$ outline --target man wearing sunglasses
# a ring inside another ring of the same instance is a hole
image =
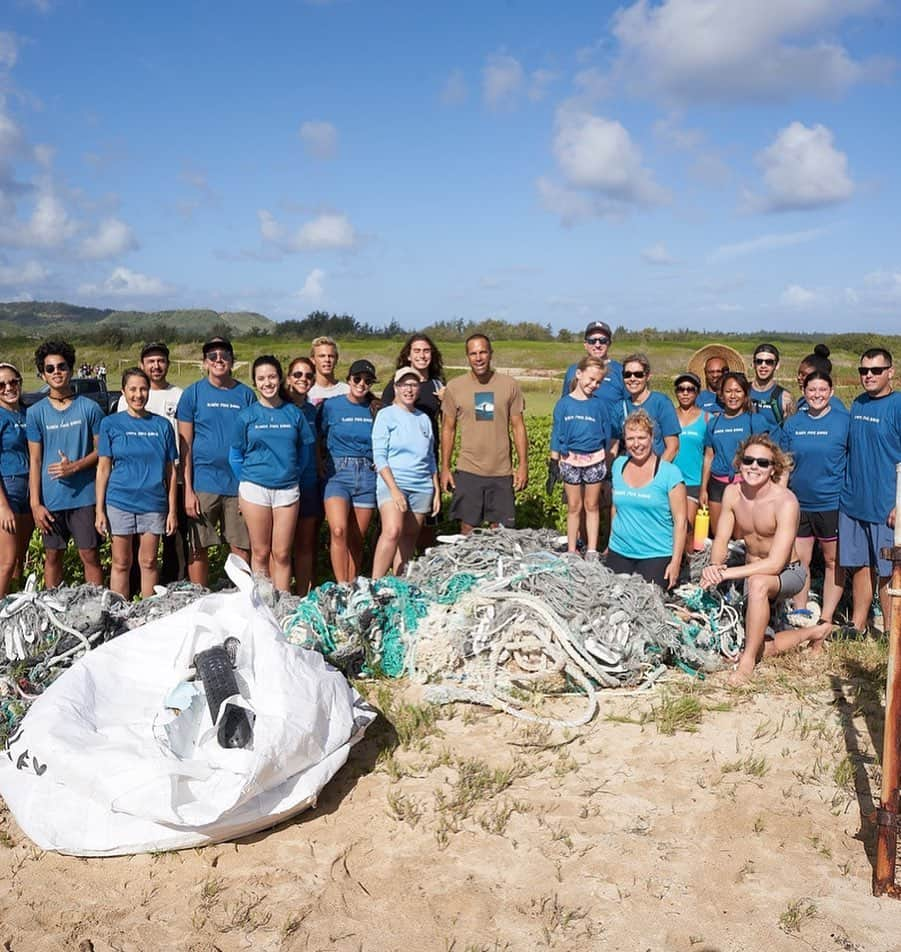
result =
[[[772,430],[781,425],[785,418],[793,413],[795,409],[791,393],[776,382],[776,375],[780,362],[778,349],[774,344],[762,343],[757,345],[753,353],[754,376],[751,384],[750,397],[753,408],[764,415]]]
[[[605,378],[591,396],[614,404],[625,399],[626,395],[622,380],[622,363],[608,357],[609,348],[612,341],[612,333],[608,324],[600,321],[592,321],[586,328],[584,336],[584,347],[588,356],[607,361],[607,370]],[[578,365],[577,361],[567,369],[562,390],[562,397],[570,394]]]
[[[29,480],[30,503],[35,523],[42,531],[45,550],[45,587],[49,589],[63,582],[63,557],[70,538],[74,539],[84,570],[86,583],[102,585],[102,573],[98,552],[99,538],[95,529],[92,514],[96,502],[95,485],[99,431],[103,414],[96,402],[73,392],[71,381],[75,360],[75,349],[67,342],[50,340],[40,344],[35,353],[35,366],[49,388],[48,396],[28,409],[26,419],[26,434],[29,446],[30,467]]]
[[[877,583],[886,631],[890,625],[892,600],[887,591],[893,564],[882,556],[882,549],[893,546],[893,530],[897,516],[895,509],[896,464],[901,461],[901,395],[893,390],[893,358],[888,350],[878,347],[867,350],[860,359],[858,370],[863,391],[850,406],[849,447],[843,487],[839,502],[839,563],[851,573],[853,600],[852,623],[857,632],[866,632],[874,590]]]
[[[726,582],[742,582],[746,594],[745,643],[735,671],[729,679],[732,684],[745,683],[753,676],[757,662],[763,657],[783,653],[807,642],[819,647],[832,628],[831,623],[774,633],[768,626],[773,602],[790,598],[802,589],[807,576],[794,545],[801,513],[797,497],[782,483],[789,469],[789,458],[767,434],[754,434],[739,444],[734,465],[741,476],[741,482],[730,484],[725,490],[716,534],[711,551],[711,563],[702,572],[701,585],[712,588]],[[745,564],[727,565],[728,543],[733,539],[744,539],[746,552]]]
[[[193,583],[207,585],[209,575],[208,547],[227,542],[232,552],[249,562],[249,536],[238,506],[238,482],[228,462],[228,455],[238,414],[256,401],[253,391],[232,377],[234,358],[232,344],[227,340],[217,336],[203,345],[203,365],[207,376],[186,388],[177,406],[180,460],[184,481],[185,510],[188,518],[188,577]]]

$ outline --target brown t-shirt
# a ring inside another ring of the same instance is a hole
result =
[[[480,383],[471,371],[464,375],[453,379],[448,384],[442,402],[442,414],[455,417],[461,441],[457,464],[459,470],[482,476],[507,476],[512,474],[512,464],[510,430],[510,417],[524,414],[524,397],[518,384],[512,377],[494,372],[486,383]]]

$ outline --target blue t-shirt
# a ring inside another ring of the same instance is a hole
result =
[[[433,429],[429,417],[421,411],[415,409],[411,412],[397,405],[390,405],[382,409],[376,416],[371,433],[374,464],[378,474],[385,466],[389,467],[399,488],[408,492],[424,492],[433,489],[432,475],[436,472]],[[384,490],[388,488],[378,476]]]
[[[194,429],[191,451],[192,467],[192,483],[194,491],[236,497],[238,484],[228,460],[235,425],[240,411],[256,402],[253,390],[238,381],[230,388],[216,388],[205,378],[187,387],[179,400],[175,418],[180,422],[191,423]]]
[[[42,444],[41,496],[44,506],[54,512],[96,504],[95,487],[96,467],[84,469],[64,479],[53,479],[48,472],[49,465],[60,460],[60,452],[72,461],[83,458],[94,451],[94,439],[99,433],[103,415],[97,403],[77,394],[63,410],[58,410],[52,406],[49,398],[40,401],[28,409],[26,415],[26,432],[28,441]]]
[[[354,403],[345,395],[338,395],[320,403],[317,429],[324,440],[328,453],[333,459],[341,457],[363,458],[372,461],[372,435],[373,419],[368,405]]]
[[[15,411],[3,409],[0,413],[0,476],[15,476],[28,475],[29,469],[29,456],[26,432],[26,413],[20,409]]]
[[[168,501],[165,477],[167,464],[178,459],[172,424],[165,418],[152,413],[144,417],[135,417],[126,411],[106,417],[101,421],[98,445],[98,455],[112,459],[112,467],[106,491],[106,503],[130,513],[168,513]]]
[[[834,395],[829,400],[829,407],[844,413],[848,413],[848,409],[840,399],[838,396]],[[797,412],[806,411],[808,406],[806,397],[802,395],[797,402]]]
[[[602,382],[592,394],[592,398],[611,404],[626,398],[627,394],[622,381],[622,364],[610,358],[607,362],[607,372]],[[572,384],[579,364],[573,364],[566,370],[561,396],[568,396],[571,392]]]
[[[302,411],[292,403],[286,401],[277,407],[267,407],[258,401],[238,413],[233,437],[230,458],[241,479],[271,489],[285,489],[297,486],[313,451],[315,435]]]
[[[301,473],[299,481],[301,490],[309,491],[318,487],[318,475],[315,445],[310,448],[312,449]],[[317,407],[307,399],[300,408],[309,426],[315,441],[317,433],[316,429],[318,412]]]
[[[697,486],[701,485],[705,440],[707,425],[706,412],[701,412],[695,421],[680,428],[680,440],[678,453],[673,461],[683,475],[687,486]]]
[[[593,453],[609,446],[611,438],[611,428],[608,408],[610,404],[606,401],[587,399],[578,399],[570,394],[561,398],[554,407],[550,449],[563,455],[573,452],[580,453]]]
[[[661,460],[656,474],[648,484],[639,488],[630,487],[624,482],[623,469],[629,457],[619,457],[612,465],[612,490],[615,513],[611,528],[610,549],[623,557],[631,559],[646,559],[673,556],[674,523],[669,496],[670,491],[683,480],[681,472],[673,463]]]
[[[872,523],[884,523],[895,503],[895,466],[901,459],[901,393],[893,391],[883,397],[875,399],[864,393],[855,399],[850,407],[849,453],[840,500],[840,509],[853,518]]]
[[[642,409],[650,416],[654,426],[653,441],[653,452],[660,457],[665,449],[664,437],[678,436],[681,431],[675,409],[670,399],[659,391],[650,391],[642,404],[636,404],[630,399],[624,399],[619,405],[618,419],[613,420],[613,431],[622,436],[625,419],[635,410]]]
[[[837,510],[845,473],[850,419],[848,413],[831,410],[819,417],[811,417],[807,412],[801,411],[787,418],[781,428],[779,442],[782,448],[793,455],[793,465],[789,478],[789,487],[797,496],[801,510],[816,512]]]
[[[716,393],[708,389],[702,389],[699,393],[696,399],[696,405],[704,411],[717,413],[722,412],[723,408],[719,401]]]
[[[714,454],[711,466],[711,476],[729,477],[730,479],[735,475],[734,460],[738,447],[745,439],[753,434],[768,433],[771,426],[761,413],[743,412],[731,417],[721,413],[710,418],[707,426],[704,445],[713,448]]]
[[[769,432],[774,432],[781,424],[784,418],[782,407],[782,401],[785,390],[778,383],[763,391],[757,389],[752,385],[749,392],[752,407],[767,423]]]

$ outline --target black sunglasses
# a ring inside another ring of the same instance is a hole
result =
[[[860,366],[857,373],[861,376],[865,376],[869,374],[876,376],[880,375],[891,369],[889,366],[867,367]]]
[[[69,366],[65,360],[55,365],[53,364],[44,364],[44,372],[48,374],[56,372],[64,372],[68,370]]]
[[[359,384],[362,382],[371,387],[375,380],[367,376],[363,375],[354,375],[350,378],[355,384]]]
[[[315,373],[311,372],[293,372],[289,375],[294,379],[307,379],[311,380],[315,378]]]
[[[595,337],[587,338],[585,340],[589,345],[593,345],[595,346],[609,344],[610,342],[610,338],[603,336],[599,336]]]
[[[765,358],[755,357],[753,362],[757,365],[775,365],[777,359],[773,358]]]
[[[646,378],[647,372],[643,370],[639,371],[623,371],[622,374],[623,379],[630,379],[632,378],[641,379]]]
[[[682,386],[676,387],[676,392],[681,393],[693,393],[697,392],[697,388],[688,384],[687,386]]]
[[[746,455],[741,457],[741,463],[745,466],[750,466],[756,463],[759,468],[767,469],[774,465],[774,460],[767,458],[755,457]]]
[[[232,352],[221,350],[210,350],[204,355],[205,359],[212,361],[229,361],[234,359]]]

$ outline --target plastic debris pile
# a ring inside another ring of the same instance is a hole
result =
[[[182,582],[158,589],[156,595],[138,602],[130,602],[107,589],[92,585],[62,586],[50,591],[36,591],[31,578],[24,590],[0,599],[0,741],[13,732],[30,704],[64,670],[87,651],[125,631],[178,610],[208,591],[200,586]]]

